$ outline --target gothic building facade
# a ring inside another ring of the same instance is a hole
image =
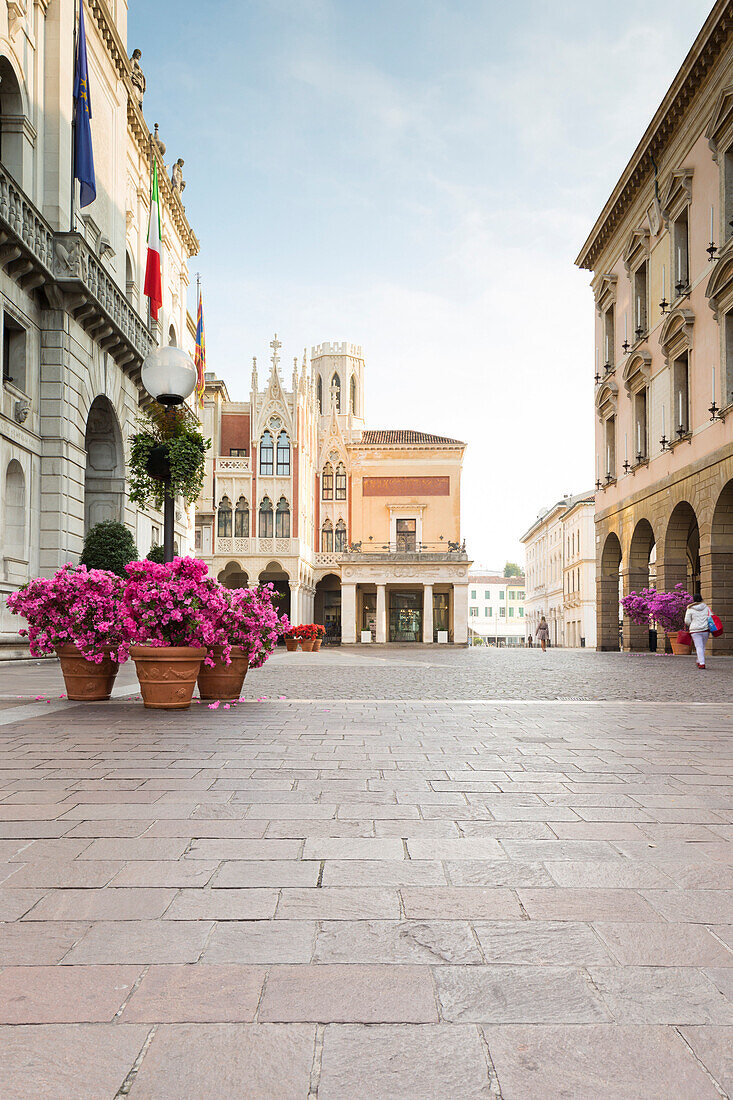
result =
[[[138,58],[129,59],[126,47],[126,4],[85,3],[97,198],[82,210],[74,201],[72,178],[72,130],[73,46],[78,5],[72,0],[0,4],[0,345],[3,354],[0,398],[0,657],[21,654],[18,622],[6,611],[5,596],[34,575],[50,573],[66,562],[78,560],[87,527],[108,517],[124,521],[134,533],[143,555],[162,530],[162,517],[129,505],[124,458],[143,394],[139,375],[143,359],[157,341],[192,347],[186,303],[189,257],[199,249],[181,201],[182,182],[166,175],[163,143],[149,130],[142,112],[144,81]],[[163,266],[164,301],[158,323],[150,321],[142,291],[149,206],[151,147],[157,150],[164,229]],[[180,509],[175,534],[182,550],[187,540],[187,515]]]
[[[346,343],[322,343],[294,360],[288,388],[283,382],[278,336],[274,337],[266,382],[261,390],[257,362],[253,361],[249,401],[230,401],[225,383],[207,373],[203,430],[212,440],[204,489],[196,507],[195,549],[221,581],[231,587],[273,583],[292,622],[319,621],[326,626],[328,640],[346,643],[395,641],[467,643],[468,558],[460,536],[460,478],[465,445],[459,441],[416,431],[375,431],[366,429],[364,414],[365,367],[361,347]]]

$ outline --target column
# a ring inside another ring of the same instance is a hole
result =
[[[433,584],[423,586],[423,644],[433,644],[434,625],[433,620]]]
[[[455,645],[466,645],[468,641],[468,584],[453,584],[453,640]]]
[[[377,584],[376,617],[376,643],[383,644],[387,642],[387,633],[386,626],[387,622],[386,615],[386,584]]]
[[[289,586],[290,588],[290,621],[292,625],[297,625],[302,622],[301,611],[301,596],[302,590],[300,584],[291,582]]]
[[[350,583],[342,583],[341,594],[341,636],[342,644],[355,644],[357,640],[356,605],[356,584]]]
[[[624,614],[623,619],[623,650],[629,652],[644,652],[649,650],[649,626],[645,624],[636,624]],[[623,571],[622,576],[624,597],[649,586],[649,572],[648,567],[644,569],[631,569]]]

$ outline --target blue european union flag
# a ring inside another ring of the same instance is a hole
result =
[[[91,109],[88,74],[86,38],[83,9],[85,0],[81,0],[75,68],[73,97],[74,101],[74,179],[80,180],[80,205],[84,208],[96,199],[96,187],[90,121],[91,117]]]

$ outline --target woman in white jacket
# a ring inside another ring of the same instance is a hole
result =
[[[709,634],[708,620],[711,614],[710,608],[703,601],[700,592],[695,592],[693,596],[693,603],[688,606],[685,615],[685,624],[692,637],[697,657],[697,666],[700,670],[705,668],[705,649]]]

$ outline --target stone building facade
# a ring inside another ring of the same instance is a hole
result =
[[[506,577],[499,573],[473,570],[469,574],[469,601],[468,612],[469,636],[473,642],[483,641],[487,644],[501,647],[508,646],[521,646],[525,644],[526,636],[525,609],[525,580],[524,576]]]
[[[727,623],[733,622],[733,444],[730,431],[733,409],[733,4],[718,0],[583,246],[576,263],[591,272],[596,314],[596,546],[599,649],[619,649],[619,583],[624,594],[645,586],[655,565],[657,586],[668,589],[678,583],[701,588],[704,597]],[[629,651],[648,648],[648,630],[625,620],[622,643]],[[712,643],[715,652],[731,652],[733,637],[730,631]]]
[[[546,617],[550,631],[550,644],[571,648],[596,647],[594,496],[592,492],[563,498],[540,514],[521,540],[526,548],[526,576],[525,613],[527,637],[534,637],[542,615]]]
[[[375,431],[366,429],[364,415],[365,366],[361,348],[349,343],[322,343],[294,360],[288,389],[280,368],[280,340],[274,338],[265,388],[260,388],[258,364],[253,360],[249,401],[231,402],[224,382],[207,373],[203,421],[205,434],[213,439],[204,488],[196,507],[196,551],[220,580],[231,587],[272,583],[280,593],[282,606],[295,624],[314,620],[327,626],[327,641],[347,643],[395,641],[467,643],[468,558],[460,536],[460,479],[465,445],[459,441],[416,431]]]
[[[164,303],[158,324],[148,324],[146,300],[142,296],[149,203],[151,133],[146,125],[126,48],[126,4],[85,3],[97,198],[89,207],[72,209],[72,115],[74,0],[2,4],[0,15],[0,317],[3,375],[0,396],[0,656],[19,653],[18,621],[7,613],[4,597],[32,576],[51,573],[63,563],[78,559],[86,528],[104,518],[122,519],[133,531],[143,554],[162,528],[161,516],[131,507],[127,498],[125,454],[143,393],[140,384],[140,363],[157,340],[191,346],[186,309],[187,263],[199,246],[167,173],[160,171],[164,227]],[[176,536],[183,547],[187,533],[185,511],[179,510]]]

